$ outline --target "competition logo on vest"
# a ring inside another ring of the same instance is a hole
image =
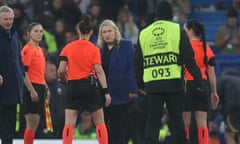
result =
[[[161,80],[180,79],[182,75],[182,68],[179,64],[179,53],[180,33],[180,29],[179,25],[171,22],[163,21],[159,21],[154,23],[140,33],[140,43],[143,55],[144,63],[144,72],[143,79],[145,83],[152,82],[152,81]],[[173,39],[172,35],[176,36]]]
[[[165,40],[164,40],[163,36],[165,33],[165,29],[161,27],[157,27],[152,30],[152,35],[156,38],[154,39],[153,37],[152,42],[149,46],[149,48],[156,49],[161,49],[165,48],[168,44],[169,43]]]
[[[153,29],[152,33],[154,36],[158,37],[164,34],[165,31],[164,28],[160,27],[156,27],[158,28]]]

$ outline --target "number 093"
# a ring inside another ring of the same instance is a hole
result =
[[[162,77],[169,77],[170,76],[170,72],[169,68],[161,68],[157,69],[153,69],[152,72],[152,76],[153,78]]]

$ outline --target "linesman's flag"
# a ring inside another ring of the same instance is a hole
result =
[[[45,99],[44,104],[45,114],[46,124],[46,128],[48,132],[53,132],[53,126],[50,112],[49,103],[48,99]]]
[[[20,128],[20,104],[18,103],[16,107],[16,120],[15,131],[18,132],[19,132]],[[1,143],[1,142],[0,141],[0,143]]]

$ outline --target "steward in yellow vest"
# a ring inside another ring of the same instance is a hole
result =
[[[174,144],[187,144],[182,116],[183,108],[185,84],[183,67],[186,66],[187,68],[194,77],[196,90],[204,90],[204,85],[201,76],[199,68],[198,68],[194,59],[194,54],[186,34],[185,31],[182,31],[179,24],[172,22],[173,14],[171,5],[166,1],[161,1],[157,7],[156,14],[156,20],[151,24],[140,32],[138,44],[135,53],[134,63],[136,80],[138,85],[139,91],[147,95],[148,109],[148,113],[146,135],[145,144],[157,144],[158,142],[159,131],[161,123],[161,114],[163,111],[163,105],[165,101],[170,120],[169,128],[170,128]]]

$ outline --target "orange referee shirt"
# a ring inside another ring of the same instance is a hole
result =
[[[26,44],[23,48],[21,52],[21,55],[24,66],[28,67],[28,69],[27,73],[29,78],[31,82],[31,83],[40,84],[45,84],[44,74],[45,70],[45,64],[46,66],[45,57],[43,51],[41,47],[36,48],[32,45],[30,44]]]
[[[65,46],[60,54],[60,57],[64,57],[67,59],[68,65],[68,80],[77,80],[88,77],[90,72],[93,71],[94,73],[94,64],[101,64],[101,60],[99,48],[98,48],[93,44],[89,41],[85,40],[77,40],[70,43]]]
[[[191,40],[191,44],[194,52],[195,58],[197,65],[200,69],[201,73],[203,79],[205,80],[207,79],[206,70],[206,64],[204,62],[204,55],[203,42],[198,40]],[[206,53],[208,61],[215,56],[214,55],[214,54],[208,44],[206,48]],[[189,71],[185,68],[185,76],[187,80],[194,80],[193,76],[191,75]]]

